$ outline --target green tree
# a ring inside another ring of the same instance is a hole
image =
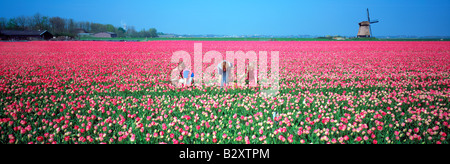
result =
[[[118,37],[125,37],[126,31],[124,28],[120,27],[116,30],[118,31],[116,32]]]
[[[53,17],[49,19],[50,25],[50,29],[54,34],[63,33],[65,30],[65,24],[66,24],[63,18],[57,17]]]
[[[129,37],[139,37],[138,34],[138,32],[136,31],[134,26],[128,26],[126,33],[126,36]]]
[[[149,33],[144,29],[146,28],[142,29],[142,30],[138,32],[138,37],[150,37]]]
[[[105,24],[106,31],[109,32],[115,32],[116,30],[116,29],[113,25],[109,24],[107,24],[106,26]]]
[[[6,29],[15,30],[19,27],[18,26],[15,19],[14,18],[10,18],[6,25]]]
[[[15,18],[17,24],[19,28],[19,30],[26,30],[27,28],[28,20],[29,18],[25,16],[20,16]]]
[[[3,17],[0,17],[0,30],[5,29],[6,29],[7,23],[7,19]]]
[[[157,30],[155,28],[151,28],[148,30],[148,34],[150,38],[151,36],[153,38],[159,36],[157,34]]]
[[[32,21],[32,29],[37,30],[41,30],[42,28],[42,19],[43,19],[41,15],[39,14],[41,13],[37,13],[33,16]]]
[[[74,33],[75,27],[76,29],[75,22],[73,19],[69,19],[68,22],[68,32],[73,33]]]
[[[43,16],[42,18],[41,25],[42,29],[40,30],[48,30],[50,28],[49,17],[47,16]]]
[[[105,25],[98,23],[91,23],[91,31],[92,33],[105,32],[107,29]]]

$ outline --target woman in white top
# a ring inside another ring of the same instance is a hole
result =
[[[233,64],[225,60],[224,61],[219,63],[217,66],[219,77],[219,82],[221,83],[221,87],[226,86],[226,85],[230,80],[231,76],[230,78],[231,73],[229,73],[233,71],[231,69],[233,66]]]

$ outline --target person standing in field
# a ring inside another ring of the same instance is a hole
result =
[[[254,62],[249,62],[249,63],[245,72],[246,73],[240,76],[239,75],[239,79],[241,79],[245,77],[245,80],[249,82],[247,84],[251,87],[255,87],[257,83],[257,77],[256,79],[257,73],[255,67],[255,66]]]
[[[171,84],[177,87],[181,86],[184,82],[185,81],[182,77],[182,75],[181,75],[186,66],[185,66],[184,62],[180,62],[176,68],[172,69],[170,76],[170,80]]]
[[[219,81],[221,85],[221,89],[224,85],[225,87],[230,80],[230,77],[231,73],[229,73],[233,71],[231,69],[233,66],[233,64],[225,60],[224,61],[219,63],[217,66],[219,77]]]
[[[189,86],[193,84],[194,82],[194,74],[191,70],[191,69],[186,68],[181,72],[180,73],[180,74],[183,80],[183,84],[186,84],[184,85]]]

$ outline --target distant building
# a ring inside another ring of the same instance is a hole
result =
[[[174,38],[177,36],[173,35],[158,35],[159,38]]]
[[[73,34],[74,32],[78,37],[82,37],[91,36],[94,34],[90,33],[89,33],[85,30],[81,28],[80,28],[73,30]]]
[[[333,37],[334,40],[345,40],[345,38],[343,37]]]
[[[1,30],[0,33],[0,40],[48,40],[53,38],[53,35],[49,32],[47,30],[41,31],[34,31],[28,30],[24,31],[12,30]]]
[[[92,36],[94,37],[103,38],[113,38],[117,37],[117,34],[112,32],[98,32],[100,33],[96,33]]]

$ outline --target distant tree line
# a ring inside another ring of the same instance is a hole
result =
[[[55,36],[63,36],[76,37],[81,29],[89,33],[108,32],[112,32],[116,33],[118,37],[158,37],[158,31],[154,28],[150,28],[147,30],[143,29],[139,31],[135,30],[135,26],[128,26],[127,30],[122,27],[117,27],[110,24],[104,24],[96,23],[85,21],[75,21],[72,19],[62,18],[57,16],[53,17],[44,16],[38,13],[37,13],[32,16],[20,16],[8,19],[0,16],[0,30],[47,30]]]

